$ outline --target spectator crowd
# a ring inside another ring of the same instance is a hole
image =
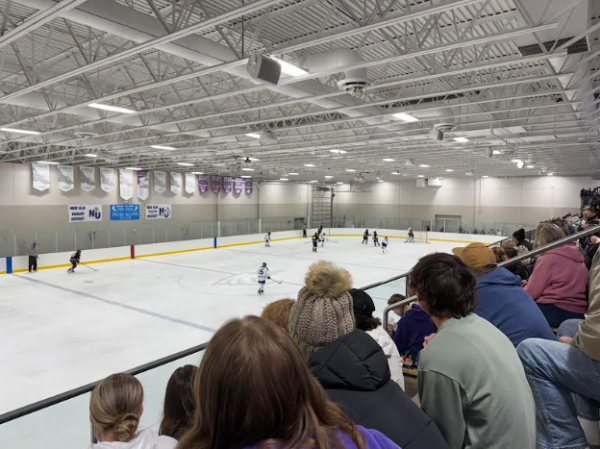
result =
[[[435,253],[422,257],[409,273],[407,293],[417,301],[395,307],[387,330],[374,314],[375,306],[369,292],[353,288],[351,273],[325,260],[311,265],[296,299],[281,299],[265,306],[261,317],[251,316],[226,322],[210,340],[199,367],[187,365],[175,370],[166,387],[162,422],[155,428],[139,430],[144,394],[140,381],[128,374],[113,374],[98,384],[90,397],[90,417],[96,441],[92,449],[240,449],[244,448],[473,449],[600,449],[600,257],[597,252],[600,236],[594,235],[568,243],[504,268],[497,265],[600,223],[594,206],[586,207],[581,217],[567,216],[538,224],[531,242],[523,229],[493,248],[477,242],[452,250],[452,254]],[[416,369],[418,397],[412,398],[405,392],[404,368]],[[387,302],[392,306],[407,298],[396,293]]]

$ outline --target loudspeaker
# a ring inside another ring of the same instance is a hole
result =
[[[246,70],[253,78],[272,84],[277,85],[281,74],[281,67],[279,63],[274,60],[262,55],[256,53],[252,53],[249,58]]]

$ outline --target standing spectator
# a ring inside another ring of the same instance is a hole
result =
[[[134,376],[127,374],[114,374],[101,381],[92,392],[90,402],[90,419],[92,424],[94,437],[98,440],[98,444],[92,444],[89,449],[174,449],[178,442],[169,436],[161,435],[151,429],[142,430],[138,432],[138,426],[143,410],[143,403],[144,395],[141,383]]]
[[[310,267],[305,280],[305,286],[300,291],[289,316],[289,333],[307,360],[314,376],[322,385],[330,397],[356,424],[378,430],[404,449],[418,449],[447,448],[438,430],[428,417],[421,411],[391,378],[388,360],[377,342],[363,331],[356,329],[352,297],[349,293],[352,281],[349,272],[329,262],[317,262]]]
[[[294,303],[294,300],[287,298],[279,300],[269,303],[264,309],[260,317],[271,322],[282,328],[287,332],[288,326],[289,315],[292,307]]]
[[[559,327],[562,322],[568,319],[582,319],[587,307],[586,293],[588,277],[588,271],[584,263],[584,258],[573,241],[547,252],[536,260],[535,269],[525,287],[526,292],[530,295],[539,306],[551,327]],[[561,239],[565,237],[564,233],[557,225],[550,223],[544,223],[539,229],[539,234],[536,238],[540,247]]]
[[[590,303],[588,312],[572,338],[563,335],[558,343],[539,339],[529,339],[519,345],[518,350],[535,397],[537,408],[537,441],[541,447],[549,449],[600,447],[600,432],[598,427],[600,395],[600,255],[595,255],[590,274]],[[559,330],[559,335],[563,333],[563,328],[571,327],[572,321],[563,324]]]
[[[185,432],[191,427],[196,406],[193,393],[193,386],[197,372],[197,367],[190,365],[186,365],[175,370],[171,376],[167,384],[164,403],[163,416],[159,431],[159,435],[166,435],[178,440],[182,437]]]
[[[33,242],[30,248],[29,247],[28,270],[30,274],[33,270],[33,272],[37,272],[37,263],[39,255],[39,252],[37,242]]]
[[[477,279],[477,290],[476,305],[474,313],[490,322],[510,339],[514,346],[528,338],[542,338],[555,341],[556,337],[550,328],[544,316],[533,300],[521,287],[521,279],[504,268],[496,268],[496,256],[491,248],[477,242],[471,244],[464,248],[453,248],[453,253],[461,259],[473,272]]]
[[[526,238],[525,230],[521,228],[512,234],[514,244],[516,247],[523,246],[527,248],[530,252],[532,250],[532,246],[531,244]]]
[[[194,395],[198,407],[192,427],[181,440],[178,449],[293,448],[399,449],[390,440],[378,432],[357,426],[334,404],[329,400],[321,387],[311,374],[301,353],[285,331],[272,323],[257,317],[251,316],[242,319],[232,320],[221,327],[211,339],[201,363],[194,387]]]
[[[410,284],[424,310],[430,314],[438,329],[437,337],[429,339],[429,343],[421,353],[419,361],[418,386],[422,409],[434,420],[452,449],[472,448],[499,449],[535,449],[535,405],[532,394],[516,351],[508,338],[487,321],[472,313],[475,307],[476,281],[470,270],[458,257],[441,253],[424,256],[411,271]]]

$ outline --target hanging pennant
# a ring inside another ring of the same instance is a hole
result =
[[[185,189],[186,193],[191,194],[193,194],[195,190],[195,175],[192,173],[186,173],[185,176]]]
[[[32,178],[33,188],[39,191],[44,191],[49,189],[50,185],[50,172],[49,165],[40,163],[32,163]]]
[[[166,172],[160,171],[154,171],[154,190],[159,193],[162,193],[166,191]]]
[[[222,182],[222,178],[218,176],[212,176],[211,179],[211,184],[213,192],[213,193],[218,194],[220,193],[221,189]]]
[[[79,175],[80,181],[80,186],[83,191],[89,192],[95,189],[96,186],[95,181],[95,167],[80,166],[80,171]]]
[[[133,198],[133,171],[126,169],[119,169],[119,190],[121,198],[127,201]]]
[[[207,192],[209,187],[209,179],[208,175],[199,175],[198,181],[198,185],[200,193],[203,194]]]
[[[57,166],[58,178],[58,185],[60,190],[66,192],[71,191],[74,187],[74,171],[72,166],[59,165]]]
[[[149,177],[149,170],[138,170],[137,173],[137,197],[144,201],[148,199],[149,195],[150,188]]]
[[[115,170],[111,168],[100,168],[101,182],[101,189],[106,192],[112,192],[115,182]]]
[[[181,173],[172,173],[171,171],[170,176],[170,184],[171,192],[176,193],[176,194],[181,192]]]
[[[224,192],[228,194],[232,192],[233,183],[233,179],[230,177],[224,177],[223,180],[223,188]]]
[[[252,194],[253,190],[253,180],[251,179],[246,179],[245,182],[245,191],[247,195]]]
[[[235,194],[239,194],[238,195],[242,193],[244,186],[244,184],[243,179],[239,178],[235,178],[234,185],[234,190]]]

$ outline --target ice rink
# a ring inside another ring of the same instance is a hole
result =
[[[205,342],[225,320],[249,314],[259,314],[267,302],[286,297],[295,298],[309,265],[318,260],[328,260],[343,266],[352,274],[355,287],[361,287],[408,271],[420,256],[437,251],[447,252],[461,244],[441,242],[405,244],[402,239],[391,239],[389,252],[383,255],[379,248],[362,245],[360,237],[334,237],[314,254],[307,239],[273,242],[270,249],[258,244],[91,265],[97,272],[81,265],[73,276],[64,269],[48,269],[37,273],[0,276],[0,340],[2,344],[0,362],[5,369],[0,370],[0,413],[5,412],[173,353]],[[263,296],[258,296],[255,273],[262,262],[267,262],[273,278],[282,280],[283,284],[269,283]],[[384,308],[384,299],[376,300],[378,309]]]

